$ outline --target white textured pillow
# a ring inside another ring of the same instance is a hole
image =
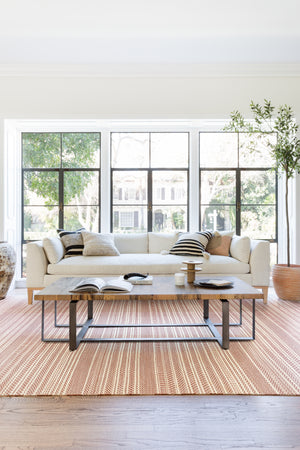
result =
[[[250,250],[250,238],[246,236],[240,237],[242,236],[238,236],[234,235],[231,241],[230,250],[230,252],[231,256],[238,260],[242,262],[247,263],[249,262]]]
[[[54,237],[47,237],[43,239],[43,246],[48,260],[51,264],[55,264],[59,262],[64,256],[64,252],[65,252],[64,246],[60,238]]]
[[[82,231],[81,233],[83,240],[84,245],[83,252],[83,256],[116,256],[120,254],[118,250],[114,244],[114,239],[112,234],[105,234]]]

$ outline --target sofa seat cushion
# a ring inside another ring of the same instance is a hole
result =
[[[219,273],[231,275],[238,274],[246,274],[250,272],[250,266],[248,263],[244,263],[230,256],[214,255],[210,255],[209,260],[204,259],[204,263],[200,266],[202,269],[202,273]]]
[[[80,256],[72,257],[62,260],[56,264],[48,264],[48,274],[65,276],[92,275],[121,275],[129,272],[133,272],[137,271],[142,273],[159,274],[172,274],[180,270],[181,267],[187,267],[182,264],[188,257],[179,255],[143,254],[138,253],[136,254],[121,254],[118,256]],[[204,260],[203,257],[193,257],[193,260],[204,262],[201,266],[203,273],[245,274],[249,272],[249,264],[243,263],[231,257],[212,255],[209,260]]]

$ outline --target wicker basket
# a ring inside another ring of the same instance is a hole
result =
[[[275,264],[272,269],[272,275],[274,288],[276,293],[278,297],[284,300],[300,301],[300,265],[294,265],[288,266],[284,264]]]

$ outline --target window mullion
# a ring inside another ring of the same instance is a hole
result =
[[[101,204],[101,226],[100,230],[105,233],[109,233],[111,231],[112,223],[112,210],[113,210],[111,202],[112,195],[112,191],[111,162],[111,135],[109,131],[105,129],[101,131],[101,151],[100,153],[101,161],[100,165],[101,169],[100,184],[101,198],[100,196]],[[111,186],[110,190],[107,186]]]
[[[148,185],[148,209],[147,207],[148,212],[147,217],[148,215],[148,231],[152,232],[153,216],[153,192],[152,171],[153,173],[152,169],[149,169],[148,172],[148,181],[147,179]]]
[[[238,167],[238,169],[236,169],[236,231],[235,231],[237,235],[240,235],[241,233],[241,171]]]
[[[188,189],[188,211],[189,215],[188,220],[188,228],[193,231],[195,230],[199,230],[200,204],[200,194],[199,190],[195,187],[199,185],[200,176],[199,169],[199,132],[197,129],[193,129],[189,135],[189,156],[188,179],[189,184]]]
[[[64,227],[64,172],[62,168],[63,167],[60,167],[59,172],[59,228],[63,229]]]

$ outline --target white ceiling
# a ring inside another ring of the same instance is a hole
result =
[[[300,0],[184,0],[23,0],[0,0],[0,65],[25,64],[151,64],[157,65],[168,64],[262,63],[300,63]]]

